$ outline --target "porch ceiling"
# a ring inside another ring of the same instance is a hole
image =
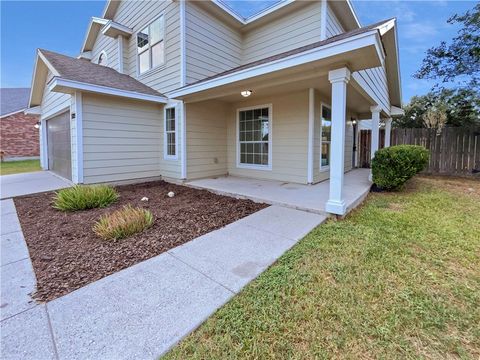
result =
[[[263,97],[291,93],[312,88],[317,90],[322,98],[327,101],[331,101],[331,85],[328,79],[328,70],[314,70],[295,77],[278,77],[263,81],[254,79],[251,81],[241,85],[231,86],[219,93],[214,92],[193,98],[186,102],[195,102],[214,99],[230,103],[236,103],[249,102],[253,99],[258,98],[261,103]],[[356,113],[366,113],[370,111],[370,106],[375,104],[374,100],[367,95],[355,81],[352,77],[347,88],[347,107],[352,111]],[[252,90],[252,94],[247,98],[242,97],[240,92],[247,89]]]

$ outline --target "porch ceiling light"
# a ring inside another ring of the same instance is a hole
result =
[[[248,97],[252,94],[252,90],[243,90],[242,92],[241,90],[241,95],[244,97]]]

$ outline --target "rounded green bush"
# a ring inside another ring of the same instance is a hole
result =
[[[428,150],[421,146],[411,145],[399,145],[378,150],[375,155],[372,161],[372,173],[373,183],[379,188],[387,190],[394,190],[403,186],[408,180],[421,171],[424,170],[429,160],[429,154]]]
[[[59,210],[66,211],[74,211],[106,207],[118,200],[119,195],[113,187],[106,185],[97,185],[91,186],[81,185],[77,185],[72,187],[60,190],[55,194],[53,207]]]

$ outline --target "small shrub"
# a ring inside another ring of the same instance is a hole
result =
[[[153,216],[151,212],[145,209],[139,208],[134,208],[129,205],[123,207],[123,209],[113,212],[113,213],[102,216],[94,226],[93,231],[100,237],[106,240],[118,240],[143,231],[153,225]]]
[[[407,145],[399,145],[378,150],[372,162],[372,175],[374,184],[381,189],[390,190],[400,189],[406,182],[416,174],[425,169],[429,159],[429,152],[423,146]]]
[[[74,211],[106,207],[118,200],[119,195],[113,187],[105,185],[86,186],[82,185],[77,185],[70,188],[63,189],[57,192],[54,199],[54,208],[64,211]]]

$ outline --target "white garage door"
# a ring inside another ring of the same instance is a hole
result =
[[[71,157],[70,114],[68,111],[57,116],[47,120],[47,135],[48,157],[48,164],[49,170],[67,179],[71,180]]]

